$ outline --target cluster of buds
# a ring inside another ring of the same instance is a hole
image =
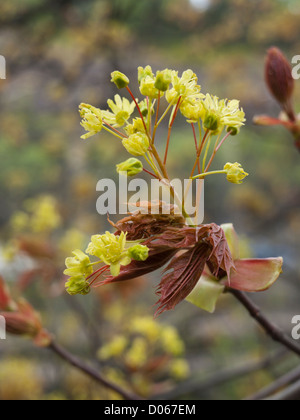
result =
[[[270,92],[281,107],[282,111],[278,118],[274,118],[266,115],[262,115],[254,117],[254,122],[259,125],[266,126],[270,126],[283,125],[293,136],[295,141],[295,145],[300,152],[300,119],[294,110],[293,97],[295,85],[295,81],[292,75],[292,67],[282,52],[277,47],[272,47],[268,52],[265,67],[265,80]]]
[[[26,336],[32,339],[35,343],[37,345],[41,347],[48,347],[52,341],[50,334],[43,328],[40,315],[33,308],[28,302],[23,299],[16,301],[13,300],[7,287],[4,282],[4,281],[0,276],[0,316],[4,317],[6,325],[6,331],[11,334],[16,335]]]

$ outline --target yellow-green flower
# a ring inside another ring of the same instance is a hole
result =
[[[147,77],[142,79],[140,85],[140,90],[141,94],[148,97],[153,99],[157,99],[162,93],[155,87],[155,78],[151,76],[147,76]]]
[[[126,149],[131,155],[136,156],[144,156],[146,153],[150,145],[149,141],[148,136],[144,133],[139,132],[131,135],[127,138],[122,141],[123,144]]]
[[[145,133],[145,128],[143,122],[141,118],[135,118],[134,120],[133,118],[132,124],[129,124],[124,128],[127,135],[129,136],[133,134],[140,133]]]
[[[128,345],[128,340],[125,336],[119,335],[118,335],[110,342],[101,347],[100,351],[99,349],[97,356],[98,355],[99,359],[103,360],[107,360],[114,357],[121,357],[125,350]]]
[[[169,87],[172,80],[172,71],[168,69],[166,69],[162,71],[157,71],[156,75],[155,84],[155,88],[163,92],[167,91]]]
[[[197,99],[192,102],[193,103],[185,101],[181,107],[180,106],[180,110],[182,114],[187,120],[187,122],[192,123],[199,121],[199,120],[203,114],[203,101],[201,100],[197,100]]]
[[[121,266],[125,266],[131,263],[131,259],[128,255],[128,251],[126,248],[126,235],[122,232],[120,236],[117,236],[108,232],[103,235],[96,235],[92,236],[91,241],[86,251],[90,255],[96,256],[105,264],[110,266],[111,273],[114,277],[119,275]]]
[[[189,376],[190,370],[188,362],[184,359],[176,359],[172,361],[171,362],[169,366],[169,371],[172,377],[178,380],[182,380],[187,378]]]
[[[240,101],[236,100],[230,100],[228,102],[223,110],[222,115],[222,121],[224,124],[226,126],[234,130],[232,131],[238,130],[243,126],[245,121],[246,121],[245,116],[245,114],[242,108],[240,108]]]
[[[66,259],[65,263],[67,268],[64,272],[64,274],[71,277],[82,276],[86,277],[87,276],[91,275],[93,272],[93,267],[88,256],[80,250],[76,250],[71,253],[75,256],[74,257],[70,257]]]
[[[82,126],[88,133],[80,137],[83,139],[86,139],[98,133],[102,130],[103,126],[102,118],[102,114],[101,110],[88,104],[86,104],[82,103],[79,107],[80,111],[80,114],[83,119],[81,123]]]
[[[115,102],[110,99],[107,102],[112,112],[108,111],[102,111],[102,116],[104,121],[115,127],[122,127],[128,120],[134,111],[135,107],[135,103],[130,101],[126,98],[121,98],[119,94],[114,96]]]
[[[111,74],[112,80],[111,78],[111,82],[115,83],[118,88],[121,89],[127,87],[130,81],[129,80],[127,76],[119,71],[115,71]]]
[[[168,90],[166,93],[166,98],[168,102],[174,104],[178,101],[179,97],[183,98],[182,99],[181,103],[181,107],[184,103],[186,101],[192,104],[195,99],[200,99],[205,96],[201,93],[201,86],[197,84],[198,79],[195,73],[191,70],[187,70],[183,73],[181,79],[178,75],[178,72],[174,71],[171,72],[172,85],[172,89]]]
[[[130,258],[136,261],[146,261],[149,255],[149,248],[146,246],[139,244],[137,244],[129,249],[128,251],[129,255]]]
[[[66,283],[66,289],[69,294],[73,296],[79,294],[83,295],[87,295],[90,291],[90,285],[84,276],[79,276],[75,277],[71,277]]]
[[[121,164],[116,165],[118,174],[119,173],[124,172],[126,172],[127,176],[134,176],[138,174],[143,171],[143,165],[141,161],[135,158],[130,158],[124,162],[120,163]]]
[[[240,163],[235,162],[237,163],[228,163],[224,166],[224,170],[227,171],[227,180],[232,183],[237,184],[241,184],[242,182],[249,174],[245,172]]]
[[[138,66],[138,81],[140,85],[142,81],[144,78],[149,77],[153,78],[154,76],[154,74],[150,65],[149,65],[144,68],[140,66],[139,68]]]
[[[201,118],[202,118],[204,127],[209,130],[216,133],[221,133],[226,126],[231,128],[234,134],[237,129],[238,131],[240,127],[244,125],[245,119],[245,114],[243,110],[239,106],[239,101],[235,100],[228,101],[223,99],[221,101],[218,97],[207,94],[203,102],[203,110]]]

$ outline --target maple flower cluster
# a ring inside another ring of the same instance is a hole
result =
[[[216,96],[202,93],[196,74],[191,70],[186,70],[181,75],[176,71],[167,69],[153,73],[151,66],[138,67],[138,84],[142,99],[136,98],[129,87],[130,79],[119,71],[112,72],[111,81],[120,89],[125,89],[132,100],[117,95],[107,101],[108,109],[103,110],[82,102],[80,106],[81,124],[86,131],[82,138],[86,139],[104,130],[118,139],[132,157],[116,165],[117,172],[133,177],[143,171],[157,179],[170,189],[174,204],[158,202],[158,213],[152,213],[153,203],[140,203],[140,208],[115,224],[111,222],[116,232],[92,236],[86,251],[74,250],[73,257],[67,258],[65,275],[70,276],[65,285],[70,294],[88,294],[92,287],[139,277],[166,266],[156,292],[159,296],[157,314],[173,308],[184,299],[212,313],[217,300],[227,287],[234,287],[239,290],[258,291],[264,290],[272,285],[281,272],[282,258],[254,261],[239,261],[232,243],[233,229],[227,229],[227,235],[222,227],[213,223],[197,226],[186,212],[184,202],[177,198],[168,174],[167,162],[175,118],[181,113],[191,127],[193,135],[192,149],[195,153],[195,162],[189,177],[191,181],[208,175],[223,174],[231,184],[241,184],[248,175],[239,162],[225,164],[222,170],[209,171],[217,153],[230,136],[237,135],[245,122],[245,114],[238,100],[220,99]],[[160,156],[156,146],[159,126],[166,118],[169,123],[164,156]],[[90,257],[98,258],[94,263]],[[166,102],[162,108],[162,98]]]
[[[132,102],[118,94],[114,96],[114,101],[110,99],[107,102],[109,110],[102,110],[91,105],[83,103],[80,105],[81,125],[88,132],[81,137],[87,139],[104,130],[121,139],[123,145],[129,154],[135,157],[143,157],[150,166],[154,173],[158,173],[151,151],[156,131],[161,122],[170,111],[169,126],[170,130],[179,110],[189,123],[197,125],[207,133],[202,149],[206,146],[208,151],[213,136],[218,136],[218,142],[214,149],[215,153],[220,145],[221,135],[224,130],[231,135],[236,135],[245,122],[245,114],[238,100],[220,99],[216,96],[209,94],[204,95],[201,91],[201,87],[198,83],[198,78],[192,70],[185,70],[180,77],[178,71],[167,69],[153,73],[151,66],[138,67],[138,80],[140,93],[146,98],[140,101],[133,96],[128,86],[130,81],[127,76],[118,71],[112,73],[112,80],[119,89],[125,88],[131,93]],[[133,176],[143,171],[144,167],[142,161],[130,159],[117,165],[117,171],[126,172],[128,176]],[[154,114],[158,115],[159,105],[164,95],[168,106],[160,119],[156,119],[153,132],[151,132],[151,120]],[[139,117],[131,117],[137,109]],[[232,177],[230,182],[235,182]]]

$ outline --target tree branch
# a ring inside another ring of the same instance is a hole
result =
[[[229,292],[247,309],[249,313],[273,340],[280,343],[294,353],[300,357],[300,346],[290,339],[278,326],[274,324],[262,313],[260,309],[246,294],[236,290],[228,289]]]
[[[108,380],[100,375],[98,372],[70,353],[59,345],[54,341],[52,341],[48,348],[56,354],[61,358],[84,373],[92,378],[100,384],[105,387],[116,392],[126,400],[142,400],[139,396],[128,392],[124,390],[117,385],[112,383]]]
[[[266,399],[277,392],[286,387],[294,383],[295,382],[300,380],[300,369],[298,366],[298,368],[286,374],[275,381],[268,386],[252,396],[247,398],[247,400],[261,400]],[[299,382],[298,384],[298,393],[299,391]]]

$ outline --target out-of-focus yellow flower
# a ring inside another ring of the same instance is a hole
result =
[[[122,355],[128,345],[128,340],[126,337],[122,336],[116,336],[111,342],[102,346],[98,353],[98,357],[102,360],[107,360],[110,358],[118,357]]]
[[[130,330],[134,333],[138,333],[141,334],[146,337],[152,342],[158,340],[162,330],[160,324],[151,317],[145,316],[143,317],[137,317],[133,319],[130,326]]]
[[[115,127],[122,127],[128,120],[134,111],[135,107],[135,103],[130,101],[126,98],[121,98],[119,94],[114,96],[115,102],[108,100],[107,102],[112,112],[108,111],[102,111],[102,117],[104,121]]]
[[[40,377],[36,366],[30,361],[20,358],[11,358],[7,359],[2,359],[0,363],[0,400],[4,401],[9,400],[13,401],[20,400],[37,400],[41,398],[43,394],[43,382]]]
[[[53,197],[49,196],[44,196],[37,200],[32,200],[32,207],[33,211],[31,219],[31,226],[33,231],[38,233],[43,232],[51,231],[56,229],[60,226],[62,221],[60,215],[57,210],[57,202]]]
[[[98,133],[102,130],[103,126],[102,118],[102,114],[101,110],[93,106],[88,104],[82,103],[79,107],[82,120],[81,124],[84,129],[89,133],[86,134],[81,136],[82,139],[86,139]]]
[[[62,238],[59,241],[58,245],[59,249],[63,255],[67,255],[71,253],[73,249],[78,249],[83,248],[86,239],[85,235],[80,232],[79,230],[75,229],[71,229],[67,231],[66,231]]]
[[[29,215],[26,213],[22,211],[18,211],[11,217],[10,224],[13,230],[17,232],[21,232],[25,229],[28,228],[29,222]]]
[[[107,232],[103,235],[96,235],[92,236],[91,241],[86,251],[89,255],[93,255],[99,258],[103,262],[107,265],[110,265],[111,274],[115,276],[119,275],[121,266],[125,266],[131,263],[131,259],[128,255],[128,252],[126,248],[126,236],[123,231],[119,237],[109,232]]]
[[[134,340],[131,347],[128,351],[125,356],[126,363],[131,367],[138,368],[142,367],[147,361],[148,356],[147,353],[148,345],[147,340],[141,337],[135,339]]]
[[[126,138],[122,141],[123,145],[128,152],[134,156],[144,156],[146,153],[150,145],[148,136],[144,133],[138,133],[130,135],[128,138]]]
[[[243,181],[249,174],[245,172],[240,163],[235,162],[237,163],[228,163],[224,166],[224,170],[227,171],[227,180],[232,183],[237,184],[241,184]]]
[[[182,355],[185,349],[185,347],[183,341],[181,340],[177,331],[174,327],[170,326],[166,327],[165,326],[161,339],[164,350],[174,356],[178,356]]]
[[[170,362],[169,371],[170,375],[176,379],[181,380],[185,379],[189,376],[190,370],[189,366],[186,360],[184,359],[176,359]]]

